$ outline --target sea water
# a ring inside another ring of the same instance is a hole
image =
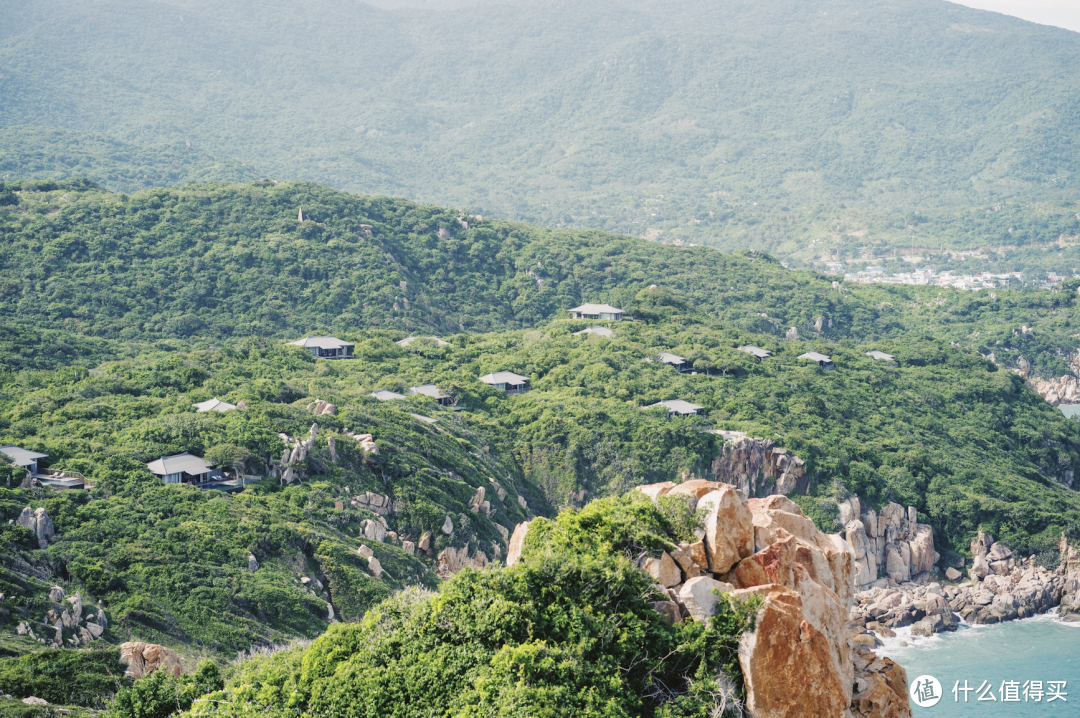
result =
[[[941,700],[932,707],[921,708],[912,702],[914,716],[948,716],[1011,717],[1072,716],[1080,718],[1080,624],[1063,622],[1051,613],[1032,618],[991,625],[973,625],[962,622],[958,631],[927,637],[911,637],[909,628],[898,629],[896,638],[884,638],[885,645],[878,652],[891,658],[904,667],[910,684],[926,674],[935,677],[941,685]],[[1049,684],[1063,682],[1063,698],[1050,699]],[[1032,681],[1042,681],[1041,701],[1034,701],[1035,692]],[[1017,689],[1019,702],[1003,700],[1013,697],[1011,688]],[[1022,690],[1028,682],[1027,701]],[[965,695],[965,682],[972,690]]]

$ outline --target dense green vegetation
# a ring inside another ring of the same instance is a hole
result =
[[[765,254],[663,246],[599,232],[548,230],[385,198],[356,197],[306,183],[192,186],[122,195],[73,179],[4,184],[0,212],[0,348],[0,440],[49,454],[48,465],[83,472],[94,484],[92,491],[55,493],[39,488],[0,488],[0,613],[2,664],[42,648],[28,637],[10,637],[17,622],[41,623],[54,582],[105,608],[107,645],[135,638],[176,646],[188,662],[300,637],[314,639],[341,620],[310,652],[300,648],[252,661],[230,679],[221,711],[335,712],[340,701],[360,704],[406,671],[408,660],[384,666],[386,653],[354,657],[355,641],[417,639],[409,659],[424,665],[442,655],[446,635],[424,618],[444,604],[464,623],[521,596],[544,596],[558,621],[632,594],[641,577],[617,558],[686,534],[689,519],[646,504],[602,501],[642,483],[712,475],[725,428],[773,439],[806,460],[806,477],[793,496],[824,530],[835,531],[836,501],[854,492],[874,508],[892,500],[916,507],[943,552],[963,552],[980,527],[1025,555],[1047,551],[1064,531],[1080,536],[1080,499],[1068,486],[1080,461],[1080,424],[1066,420],[1007,369],[1025,356],[1043,376],[1064,373],[1076,348],[1077,281],[1056,291],[957,292],[925,287],[833,285],[832,278],[785,268]],[[475,712],[529,713],[538,701],[583,700],[576,710],[695,716],[708,689],[681,708],[654,702],[646,674],[616,671],[628,654],[582,652],[599,626],[583,624],[570,633],[513,633],[513,648],[491,649],[506,626],[495,621],[445,663],[477,677],[475,692],[448,690],[446,680],[417,685],[417,698]],[[517,572],[464,574],[437,594],[391,595],[409,586],[439,587],[436,556],[448,547],[498,561],[515,523],[589,505],[537,531],[551,544]],[[215,458],[257,478],[235,494],[158,483],[143,463],[182,451]],[[679,634],[632,607],[633,621],[690,654],[647,670],[713,677],[723,655],[708,636]],[[610,301],[634,318],[610,325],[615,336],[575,335],[590,323],[565,319],[565,309],[584,301]],[[285,486],[271,475],[289,437],[306,437],[315,422],[318,434],[297,481]],[[356,359],[318,361],[286,340],[324,332],[355,342]],[[380,544],[362,535],[376,514],[349,501],[368,490],[401,502],[384,520],[397,537]],[[59,535],[45,550],[11,520],[26,506],[47,508]],[[450,408],[421,396],[381,403],[369,393],[434,383],[454,398]],[[530,376],[530,392],[510,397],[477,379],[499,369]],[[195,689],[148,683],[123,700],[156,705]],[[671,419],[647,406],[676,397],[705,407],[700,416]],[[192,404],[217,397],[246,408],[199,415]],[[681,373],[657,360],[661,350],[686,356],[695,373]],[[835,372],[796,358],[809,349],[832,355]],[[371,433],[380,451],[368,455],[346,432]],[[440,334],[448,343],[395,344],[409,334]],[[435,534],[431,554],[404,550],[428,530]],[[492,509],[490,518],[467,505],[482,486]],[[610,684],[579,667],[596,661],[612,667]],[[770,349],[774,356],[760,362],[737,349],[747,343]],[[375,577],[359,546],[370,546],[385,573]],[[896,367],[864,356],[873,347],[896,355]],[[331,401],[337,414],[312,416],[314,400]],[[371,684],[343,679],[359,671],[385,676]],[[601,578],[617,586],[615,594],[589,593]],[[561,574],[564,553],[585,557]],[[577,679],[597,685],[595,693],[576,691]],[[303,667],[319,658],[318,676]],[[438,531],[449,515],[454,533]],[[793,325],[802,339],[783,338]]]
[[[218,666],[210,661],[204,661],[192,673],[175,676],[164,670],[160,670],[119,691],[106,714],[110,718],[164,718],[189,709],[195,700],[209,693],[222,690],[224,686]]]
[[[33,695],[59,705],[81,705],[102,709],[117,691],[129,683],[119,668],[120,651],[114,647],[98,647],[94,650],[84,651],[48,649],[0,661],[0,684],[7,693],[20,697]]]
[[[358,624],[334,626],[311,646],[241,663],[223,690],[194,705],[190,715],[255,716],[411,716],[420,713],[465,716],[699,716],[720,715],[723,700],[743,692],[737,656],[738,636],[752,626],[753,606],[721,601],[717,615],[706,624],[689,622],[669,626],[649,603],[664,598],[632,561],[645,543],[660,549],[677,539],[670,524],[652,503],[640,495],[592,503],[579,514],[563,514],[558,521],[539,524],[521,564],[505,571],[459,573],[434,595],[412,590],[376,607]],[[609,540],[587,540],[594,534]]]
[[[289,337],[381,327],[414,332],[492,331],[537,325],[584,301],[607,301],[649,320],[656,304],[687,307],[743,330],[781,336],[794,325],[803,336],[864,341],[918,334],[948,339],[1012,367],[1025,355],[1038,375],[1061,375],[1080,343],[1070,325],[1079,320],[1075,282],[1057,293],[1023,290],[973,293],[914,286],[832,286],[831,278],[804,271],[788,271],[768,256],[744,252],[727,256],[705,248],[670,248],[601,232],[544,230],[533,226],[463,217],[456,211],[385,198],[358,197],[303,183],[201,186],[124,195],[105,193],[83,180],[5,184],[13,203],[0,207],[0,343],[12,368],[49,368],[71,363],[80,353],[86,364],[131,352],[130,345],[95,341],[92,337],[141,342],[171,338],[216,342],[250,335]],[[639,306],[638,290],[655,283],[665,290]],[[1021,324],[1036,328],[1034,336],[1018,335]],[[296,221],[302,206],[306,221]]]
[[[0,136],[0,146],[15,179],[84,171],[124,191],[152,178],[178,183],[193,178],[234,180],[252,177],[226,157],[278,178],[316,180],[353,191],[399,195],[559,227],[584,227],[733,248],[750,246],[800,258],[856,254],[859,246],[975,247],[1052,242],[1077,232],[1076,90],[1070,79],[1079,49],[1077,34],[935,0],[896,5],[885,0],[654,3],[641,0],[466,2],[454,0],[388,9],[342,0],[321,0],[315,8],[301,4],[172,0],[153,6],[128,0],[108,3],[7,3],[0,38],[0,125],[20,130]],[[31,133],[37,148],[23,149],[22,133]]]

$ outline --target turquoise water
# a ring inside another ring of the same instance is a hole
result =
[[[886,639],[886,646],[878,651],[904,666],[910,683],[923,674],[935,676],[942,686],[942,699],[934,707],[922,708],[912,704],[914,716],[984,716],[988,718],[999,716],[1080,716],[1080,624],[1065,624],[1051,614],[990,626],[972,626],[964,623],[957,632],[925,638],[912,638],[908,629],[900,629],[896,639]],[[1020,702],[1002,702],[1001,685],[1003,681],[1017,681],[1021,687],[1028,681],[1043,681],[1044,694],[1050,681],[1065,681],[1066,703],[1059,699],[1049,703],[1045,695],[1041,702],[1025,701],[1021,691]],[[978,701],[978,690],[970,692],[966,705],[962,689],[956,699],[952,690],[957,681],[963,689],[965,679],[970,687],[978,689],[986,680],[996,701]],[[900,646],[901,641],[908,641],[909,647]]]
[[[1080,417],[1080,405],[1059,405],[1059,408],[1067,418],[1075,418]]]

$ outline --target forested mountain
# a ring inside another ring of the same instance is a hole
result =
[[[385,9],[346,0],[309,3],[159,1],[0,3],[0,125],[88,132],[145,148],[168,147],[246,164],[278,179],[312,179],[355,191],[400,195],[553,226],[592,227],[666,240],[680,238],[727,248],[751,246],[802,258],[851,254],[860,246],[924,248],[1029,246],[1076,234],[1077,92],[1070,78],[1080,50],[1076,34],[935,0],[918,0],[900,5],[878,0],[662,3],[649,0],[552,1],[388,3]],[[13,178],[70,173],[64,157],[25,158],[14,134],[6,134],[0,152]],[[118,144],[88,173],[128,190],[132,179],[112,170],[129,153]],[[220,164],[213,179],[247,179],[244,167]],[[1077,263],[1074,249],[1061,261]]]

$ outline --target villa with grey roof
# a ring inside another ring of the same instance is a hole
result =
[[[346,342],[331,336],[321,336],[317,337],[306,337],[300,340],[288,343],[291,345],[303,347],[309,350],[314,357],[332,359],[353,358],[354,344],[350,342]]]
[[[0,447],[0,452],[8,457],[12,460],[10,465],[26,469],[32,476],[39,473],[39,460],[48,457],[48,454],[32,451],[11,444]]]
[[[507,371],[500,371],[479,377],[480,381],[493,386],[504,391],[508,394],[512,394],[524,392],[528,389],[527,385],[529,378]]]
[[[405,395],[388,390],[378,390],[370,393],[371,396],[381,401],[389,401],[405,399]]]
[[[155,475],[161,478],[163,484],[180,483],[186,483],[198,485],[216,481],[221,481],[225,478],[221,470],[210,466],[200,457],[185,452],[181,454],[161,458],[147,464],[147,468]]]
[[[830,357],[819,353],[811,351],[798,356],[797,358],[816,362],[822,369],[831,370],[836,368]]]
[[[704,409],[704,407],[678,399],[661,401],[655,404],[643,407],[643,409],[663,408],[667,410],[668,416],[670,418],[677,415],[696,415],[698,411]]]
[[[895,356],[878,350],[872,350],[865,353],[865,355],[870,357],[878,361],[884,361],[888,363],[894,363]]]
[[[449,346],[449,342],[446,341],[434,336],[410,336],[395,343],[399,346],[406,348],[415,342],[429,342],[439,347]]]
[[[432,384],[411,387],[408,391],[410,395],[420,395],[427,396],[433,399],[439,404],[443,406],[450,406],[453,402],[453,398],[445,393],[441,392],[437,386]]]
[[[569,310],[571,319],[593,319],[613,321],[621,321],[624,313],[623,310],[616,308],[606,304],[595,304],[587,303]]]
[[[237,408],[236,405],[220,400],[216,398],[193,405],[198,413],[213,411],[224,412]]]
[[[762,360],[771,356],[771,352],[752,345],[745,345],[738,348],[739,350],[749,354],[760,360]]]
[[[671,366],[680,372],[684,372],[689,370],[690,366],[685,358],[665,351],[660,353],[659,356],[660,361]]]

